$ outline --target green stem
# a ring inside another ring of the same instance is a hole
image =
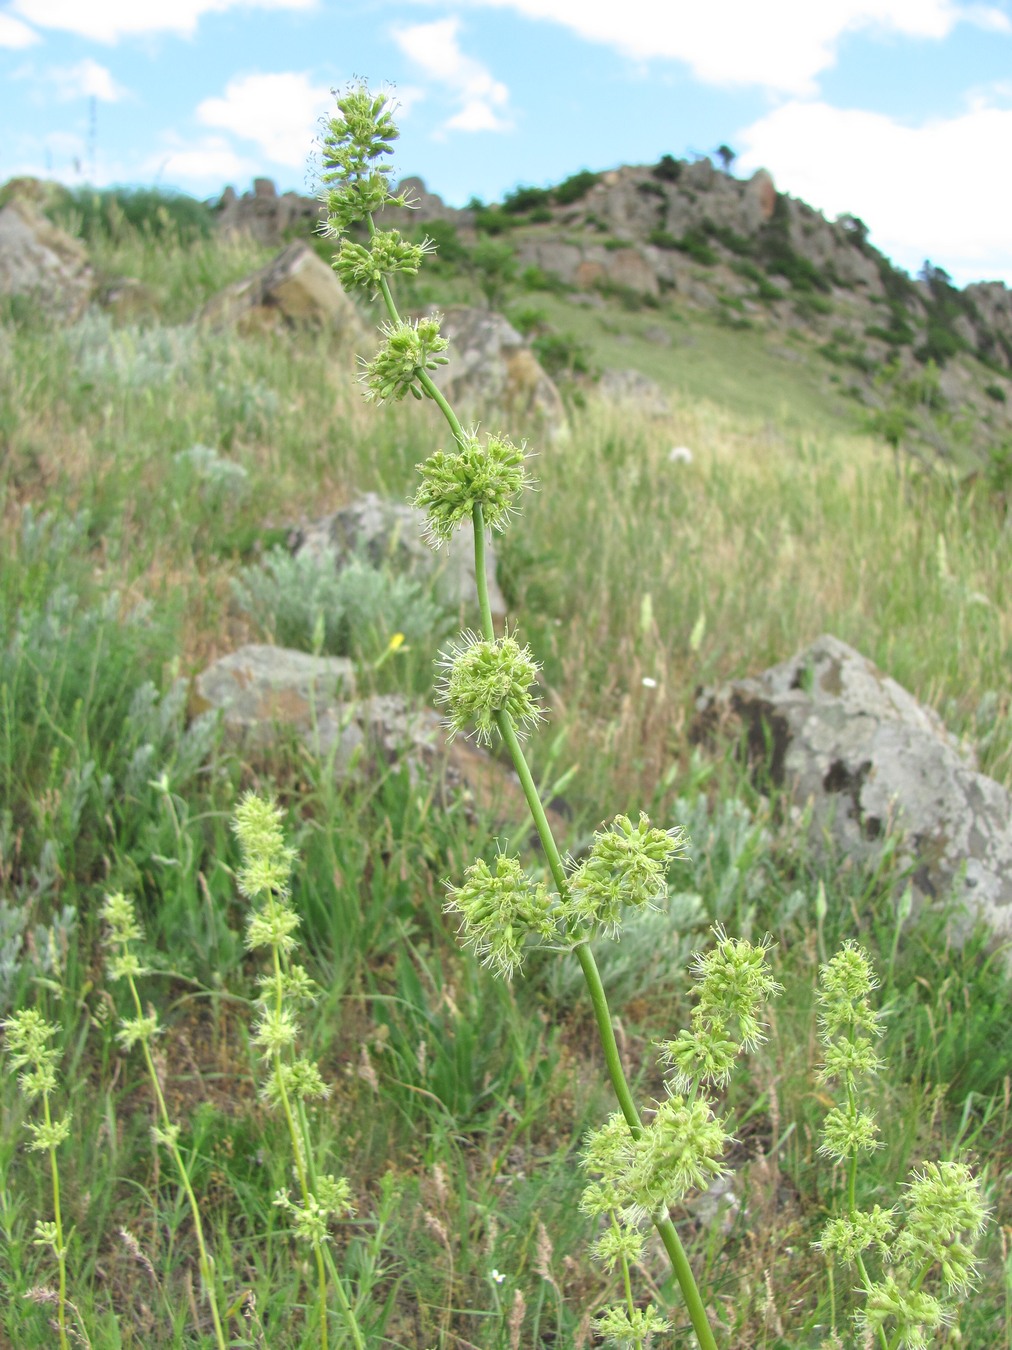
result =
[[[275,1048],[273,1052],[273,1063],[274,1075],[289,1132],[304,1209],[308,1209],[311,1196],[306,1167],[307,1142],[299,1137],[283,1075],[283,1066],[280,1050]],[[319,1301],[320,1337],[321,1350],[327,1350],[328,1343],[327,1274],[319,1240],[314,1237],[313,1246],[317,1269]],[[275,945],[272,949],[274,969],[275,1009],[279,1015],[283,1006],[283,985],[279,949]]]
[[[146,1039],[141,1042],[146,1065],[155,1093],[164,1135],[185,1192],[191,1213],[198,1245],[200,1272],[211,1311],[216,1340],[219,1350],[226,1350],[226,1342],[217,1303],[216,1290],[215,1263],[206,1246],[199,1209],[186,1168],[174,1136],[172,1125],[148,1043]],[[138,1018],[143,1018],[143,1010],[134,979],[131,974],[128,982]]]
[[[605,993],[590,946],[584,940],[575,947],[588,986],[609,1073],[621,1110],[635,1139],[642,1133],[642,1126],[623,1070]],[[496,714],[496,723],[508,749],[560,897],[566,897],[568,890],[564,864],[510,715],[502,711]],[[667,1212],[653,1219],[667,1251],[695,1331],[702,1350],[716,1350],[716,1345],[688,1259]],[[483,635],[490,641],[495,640],[487,583],[483,510],[479,502],[472,509],[476,582]],[[440,409],[459,445],[465,441],[460,422],[446,399],[425,370],[418,373],[418,382]],[[386,278],[381,279],[380,288],[389,317],[395,323],[401,321]],[[371,235],[376,231],[371,215],[366,218]]]
[[[60,1341],[60,1350],[68,1350],[69,1344],[66,1333],[66,1262],[62,1223],[59,1174],[55,1146],[51,1145],[48,1150],[50,1159],[55,1227],[56,1231],[56,1252],[58,1263],[59,1281],[57,1317]],[[48,1091],[43,1096],[44,1118],[47,1129],[47,1133],[51,1133],[52,1124]]]

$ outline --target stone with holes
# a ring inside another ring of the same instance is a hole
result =
[[[751,760],[765,764],[773,782],[788,789],[798,804],[812,803],[814,837],[830,836],[842,850],[859,861],[872,863],[890,829],[901,831],[900,855],[910,866],[915,893],[922,900],[944,902],[954,896],[964,909],[967,920],[957,923],[957,937],[974,918],[983,921],[1000,941],[1012,939],[1012,797],[1002,785],[977,771],[974,762],[934,713],[857,651],[828,634],[787,661],[760,674],[700,695],[694,732],[700,740],[712,737],[721,724],[741,734]]]

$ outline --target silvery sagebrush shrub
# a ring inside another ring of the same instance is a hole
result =
[[[375,567],[365,559],[353,555],[339,570],[331,558],[306,552],[294,555],[279,547],[270,551],[262,561],[242,569],[233,583],[233,594],[239,606],[279,643],[313,651],[317,647],[326,654],[376,660],[387,647],[393,634],[400,633],[408,644],[444,633],[446,610],[435,601],[430,590],[414,578],[396,574],[387,567]]]
[[[504,741],[521,782],[547,859],[551,885],[529,876],[520,859],[504,849],[490,862],[478,858],[451,889],[445,909],[457,919],[461,941],[497,974],[508,979],[522,969],[526,953],[535,944],[575,955],[589,990],[607,1066],[620,1109],[588,1142],[583,1162],[596,1177],[585,1191],[583,1206],[604,1228],[593,1252],[606,1266],[621,1270],[624,1299],[598,1316],[598,1331],[617,1346],[643,1347],[671,1324],[655,1307],[640,1308],[633,1297],[630,1270],[643,1248],[643,1224],[654,1223],[670,1258],[692,1325],[703,1350],[716,1350],[706,1310],[667,1206],[721,1174],[729,1130],[705,1091],[724,1083],[737,1053],[760,1040],[759,1009],[779,988],[768,971],[767,945],[732,940],[718,927],[715,955],[697,957],[700,997],[692,1032],[661,1049],[676,1071],[668,1093],[643,1119],[629,1090],[591,940],[618,937],[629,911],[643,914],[667,899],[667,869],[687,848],[683,833],[622,814],[596,834],[588,855],[578,863],[562,859],[520,743],[546,717],[536,693],[539,665],[513,629],[495,634],[485,573],[485,532],[505,530],[530,482],[525,443],[463,427],[430,375],[447,357],[438,314],[407,322],[398,313],[389,284],[399,274],[414,276],[433,242],[409,243],[396,229],[379,231],[373,216],[384,207],[410,204],[392,191],[385,161],[398,134],[387,98],[359,84],[337,98],[337,113],[324,126],[322,183],[327,215],[323,233],[341,242],[333,264],[345,287],[381,297],[386,313],[379,350],[361,372],[366,399],[383,403],[410,395],[434,400],[446,419],[453,441],[419,466],[422,481],[413,503],[427,513],[429,542],[438,548],[461,526],[473,528],[481,630],[464,632],[443,654],[438,694],[451,735],[471,730],[479,742]],[[365,225],[366,244],[349,237],[348,231]]]
[[[546,716],[536,694],[539,665],[513,629],[495,633],[485,579],[485,533],[505,530],[530,482],[525,443],[463,426],[431,376],[448,358],[438,313],[408,322],[397,311],[390,284],[399,275],[414,276],[435,245],[407,241],[397,229],[378,230],[373,216],[385,207],[412,204],[393,190],[386,160],[398,135],[389,98],[359,83],[337,97],[337,112],[324,124],[321,198],[327,209],[323,233],[339,243],[332,263],[345,287],[380,299],[386,314],[379,349],[361,370],[366,400],[382,403],[411,396],[434,401],[447,422],[452,442],[418,466],[422,478],[413,503],[427,513],[429,543],[438,548],[462,525],[473,529],[481,629],[466,632],[442,655],[439,688],[450,736],[470,730],[479,742],[502,741],[510,753],[544,850],[551,884],[531,876],[507,850],[469,865],[444,907],[457,921],[462,942],[503,979],[518,973],[532,945],[575,955],[586,983],[619,1110],[588,1138],[582,1162],[592,1176],[581,1205],[601,1226],[592,1254],[620,1276],[624,1299],[596,1316],[597,1330],[610,1344],[640,1350],[672,1326],[663,1310],[636,1303],[629,1270],[642,1256],[645,1225],[654,1224],[666,1249],[700,1347],[717,1350],[712,1328],[668,1207],[722,1175],[730,1128],[712,1095],[725,1086],[739,1055],[762,1042],[762,1007],[782,990],[770,973],[767,940],[732,939],[719,922],[713,929],[715,945],[694,958],[696,1001],[689,1026],[658,1048],[670,1074],[665,1097],[642,1116],[629,1090],[591,941],[618,937],[629,913],[646,914],[667,902],[667,869],[687,848],[683,832],[622,815],[596,834],[588,855],[578,862],[562,858],[520,743]],[[889,1249],[890,1265],[876,1282],[860,1267],[867,1300],[859,1324],[884,1350],[917,1349],[943,1318],[922,1285],[936,1265],[948,1290],[966,1290],[974,1277],[969,1241],[980,1235],[985,1217],[978,1184],[964,1163],[927,1164],[908,1187],[905,1225]],[[870,1139],[868,1121],[856,1107],[850,1075],[875,1059],[864,1038],[833,1009],[841,1005],[831,992],[822,1009],[828,1036],[826,1076],[847,1082],[847,1106],[827,1120],[825,1150],[851,1167],[847,1229],[827,1228],[822,1248],[860,1262],[863,1235],[881,1246],[891,1239],[890,1220],[857,1218],[853,1179],[857,1155]],[[855,959],[849,946],[838,958],[844,968]]]

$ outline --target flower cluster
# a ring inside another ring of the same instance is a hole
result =
[[[860,1079],[873,1077],[882,1066],[870,1036],[878,1036],[878,1015],[871,1006],[870,997],[877,985],[867,954],[852,939],[826,964],[820,967],[819,1008],[820,1039],[824,1048],[824,1062],[817,1079],[824,1084],[839,1081],[846,1092],[843,1104],[832,1108],[824,1121],[821,1153],[842,1162],[862,1152],[870,1152],[880,1147],[874,1115],[861,1108],[859,1098]]]
[[[609,1306],[595,1316],[595,1328],[597,1333],[621,1350],[644,1350],[652,1344],[653,1338],[670,1330],[671,1323],[658,1314],[651,1303],[643,1309],[634,1307],[629,1311],[620,1305]]]
[[[771,944],[768,936],[757,946],[744,939],[730,939],[721,924],[713,927],[716,945],[708,951],[695,954],[693,965],[697,999],[689,1028],[684,1028],[676,1039],[661,1043],[662,1060],[674,1068],[674,1084],[679,1091],[691,1092],[699,1082],[721,1087],[728,1081],[740,1050],[752,1051],[765,1039],[759,1014],[765,1003],[782,993],[782,986],[772,978],[766,956]]]
[[[418,399],[424,397],[416,382],[419,375],[447,362],[442,354],[448,347],[448,341],[439,335],[441,319],[438,314],[410,322],[383,323],[380,330],[384,340],[372,361],[363,363],[363,379],[366,400],[378,402],[401,399],[409,392]]]
[[[397,229],[373,234],[368,247],[348,239],[343,240],[340,249],[333,262],[333,266],[346,290],[366,289],[373,297],[379,292],[383,279],[395,274],[416,275],[425,255],[433,252],[436,246],[427,238],[419,245],[403,239]]]
[[[278,1190],[274,1203],[289,1214],[295,1236],[313,1247],[318,1271],[321,1344],[327,1345],[327,1263],[323,1254],[331,1220],[353,1213],[349,1181],[316,1171],[305,1101],[330,1095],[315,1062],[298,1052],[299,1024],[296,1007],[315,998],[317,988],[303,967],[292,960],[300,920],[291,903],[291,875],[296,853],[285,843],[281,811],[273,799],[264,800],[251,792],[243,796],[232,821],[243,858],[238,874],[239,891],[256,906],[248,919],[245,942],[249,949],[270,948],[271,969],[259,977],[260,994],[256,1001],[257,1015],[251,1039],[267,1069],[262,1093],[268,1104],[282,1112],[288,1129],[300,1194],[294,1200],[287,1189]],[[364,1346],[357,1320],[340,1277],[331,1263],[330,1274],[338,1289],[343,1314],[356,1346]]]
[[[25,1009],[16,1012],[2,1023],[7,1054],[13,1068],[20,1071],[18,1079],[19,1087],[27,1102],[31,1103],[42,1097],[45,1118],[40,1122],[27,1121],[26,1127],[33,1138],[28,1148],[37,1151],[53,1150],[69,1136],[71,1117],[70,1113],[58,1120],[53,1120],[50,1115],[49,1098],[56,1088],[56,1066],[61,1054],[48,1043],[55,1037],[57,1028],[45,1020],[36,1009]]]
[[[726,1170],[722,1159],[728,1140],[726,1124],[714,1116],[710,1103],[700,1098],[690,1101],[676,1094],[657,1104],[653,1117],[635,1137],[621,1114],[613,1114],[605,1125],[588,1137],[582,1161],[588,1171],[599,1173],[602,1180],[592,1183],[584,1192],[580,1207],[589,1214],[620,1213],[625,1223],[634,1225],[663,1211],[667,1206],[683,1199],[692,1189],[704,1189]]]
[[[531,481],[524,468],[525,442],[518,447],[506,436],[488,436],[483,446],[472,430],[455,453],[438,450],[418,467],[422,480],[413,504],[426,512],[430,541],[436,546],[449,541],[458,526],[472,519],[474,505],[480,505],[485,527],[502,532],[514,511],[515,499]]]
[[[451,736],[473,725],[478,743],[490,744],[499,714],[508,715],[517,730],[535,727],[545,718],[531,691],[540,669],[527,646],[521,648],[515,637],[508,632],[498,639],[485,639],[467,629],[440,662],[445,672],[437,691],[437,699],[447,707],[447,721]]]
[[[377,164],[381,157],[392,153],[392,147],[399,134],[392,117],[390,99],[385,95],[372,95],[364,85],[358,85],[337,98],[337,113],[326,121],[322,141],[323,169],[320,179],[326,188],[320,196],[328,211],[324,233],[338,237],[353,225],[364,220],[387,205],[408,206],[407,198],[391,193],[388,167]]]
[[[846,1097],[842,1105],[831,1108],[824,1123],[821,1152],[851,1168],[848,1210],[827,1220],[817,1245],[829,1257],[857,1267],[865,1302],[855,1320],[868,1338],[920,1350],[952,1315],[957,1301],[973,1289],[978,1271],[974,1246],[985,1228],[988,1214],[977,1179],[964,1161],[929,1162],[911,1176],[903,1203],[889,1209],[858,1210],[853,1199],[853,1178],[859,1154],[879,1148],[875,1118],[859,1106],[860,1079],[874,1076],[883,1066],[870,1037],[878,1035],[879,1014],[871,1006],[871,994],[877,986],[868,954],[852,941],[820,968],[820,1033],[825,1057],[818,1076],[822,1084],[839,1083]],[[874,1256],[882,1273],[873,1279],[868,1263]]]
[[[543,884],[533,882],[527,877],[518,859],[501,853],[496,856],[494,871],[481,858],[466,869],[464,883],[458,887],[451,887],[445,910],[460,915],[460,931],[464,947],[471,947],[483,962],[508,980],[522,965],[525,942],[532,934],[548,940],[555,936],[556,926],[552,898]]]
[[[686,852],[687,842],[681,829],[662,830],[653,826],[642,812],[636,825],[625,815],[619,815],[608,829],[596,833],[588,857],[572,869],[569,880],[570,896],[569,912],[575,922],[602,927],[615,936],[619,932],[624,907],[642,908],[658,904],[667,894],[666,873],[671,862]]]
[[[282,1189],[277,1192],[273,1203],[288,1213],[292,1220],[294,1231],[297,1238],[311,1245],[318,1245],[327,1239],[330,1221],[351,1216],[355,1213],[355,1207],[351,1199],[351,1187],[346,1178],[335,1178],[331,1173],[316,1179],[314,1194],[310,1194],[303,1205],[293,1201],[288,1190]]]
[[[273,803],[248,792],[237,807],[232,825],[243,855],[237,883],[243,896],[259,905],[248,918],[245,942],[248,949],[270,948],[279,957],[272,970],[257,978],[261,988],[252,1040],[269,1069],[263,1090],[266,1100],[275,1108],[291,1098],[325,1097],[329,1093],[314,1062],[295,1053],[300,1026],[293,1006],[314,1000],[316,987],[302,966],[290,960],[301,919],[290,903],[290,883],[295,851],[285,844],[279,808]]]

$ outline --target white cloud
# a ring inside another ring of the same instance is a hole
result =
[[[93,97],[102,102],[117,102],[128,92],[117,84],[108,69],[89,57],[72,67],[54,68],[48,72],[48,76],[58,87],[58,96],[65,101],[83,97]]]
[[[207,136],[193,144],[178,144],[150,157],[141,168],[144,177],[192,189],[198,187],[210,187],[219,191],[224,183],[244,184],[262,171],[262,166],[236,152],[235,148],[223,137]]]
[[[31,45],[39,40],[37,35],[33,30],[16,18],[8,14],[0,14],[0,48],[13,49],[22,49]]]
[[[874,112],[840,109],[815,101],[790,101],[737,134],[739,170],[768,167],[780,188],[802,198],[831,217],[850,212],[866,221],[876,245],[907,268],[916,270],[926,258],[946,268],[961,284],[974,279],[1003,279],[1012,285],[1012,243],[1007,225],[1012,214],[1012,183],[1004,169],[1012,136],[1012,109],[976,103],[958,116],[910,126]]]
[[[460,104],[459,110],[444,124],[446,129],[466,131],[506,131],[513,125],[508,118],[509,89],[481,63],[463,52],[458,43],[459,19],[448,18],[434,22],[394,29],[393,36],[399,47],[430,80],[442,87],[449,97]]]
[[[193,36],[201,16],[238,7],[267,9],[302,10],[314,8],[318,0],[13,0],[12,10],[38,26],[68,31],[100,42],[115,43],[122,37],[161,32],[187,37]]]
[[[282,72],[270,74],[253,74],[237,77],[228,82],[224,96],[204,100],[196,110],[197,119],[204,125],[227,131],[256,144],[270,163],[294,167],[305,166],[311,153],[318,130],[319,117],[328,111],[333,99],[329,87],[314,85],[305,73]]]
[[[635,59],[667,58],[687,62],[696,78],[705,83],[728,86],[756,86],[786,94],[803,95],[814,93],[816,77],[834,64],[836,46],[845,33],[861,29],[874,29],[911,38],[943,39],[960,21],[1006,33],[1012,32],[1012,22],[998,6],[986,4],[959,5],[956,0],[764,0],[724,0],[702,4],[695,0],[514,0],[468,0],[477,6],[513,9],[531,19],[554,21],[588,40],[608,45]]]

